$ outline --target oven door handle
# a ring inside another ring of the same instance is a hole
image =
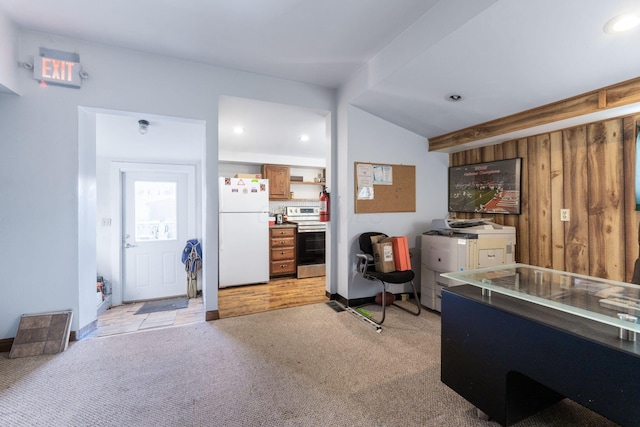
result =
[[[325,227],[319,228],[310,228],[300,229],[298,226],[298,233],[315,232],[325,232],[326,230],[326,228]]]

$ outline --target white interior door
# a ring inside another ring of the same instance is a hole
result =
[[[123,172],[123,237],[122,241],[123,279],[123,301],[134,301],[161,298],[186,294],[186,275],[181,259],[182,251],[187,240],[191,238],[188,234],[189,209],[188,174],[175,172],[146,171],[142,172]]]

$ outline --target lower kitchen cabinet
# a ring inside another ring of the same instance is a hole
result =
[[[270,277],[290,275],[296,275],[296,227],[272,227],[270,230]]]

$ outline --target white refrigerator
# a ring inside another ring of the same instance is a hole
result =
[[[264,179],[238,178],[228,178],[220,177],[219,182],[219,288],[250,284],[269,282],[269,201],[268,180]]]

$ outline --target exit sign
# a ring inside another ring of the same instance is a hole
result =
[[[49,84],[77,88],[81,88],[81,78],[80,76],[81,66],[78,54],[59,51],[44,48],[40,48],[40,55],[34,61],[34,79]]]

